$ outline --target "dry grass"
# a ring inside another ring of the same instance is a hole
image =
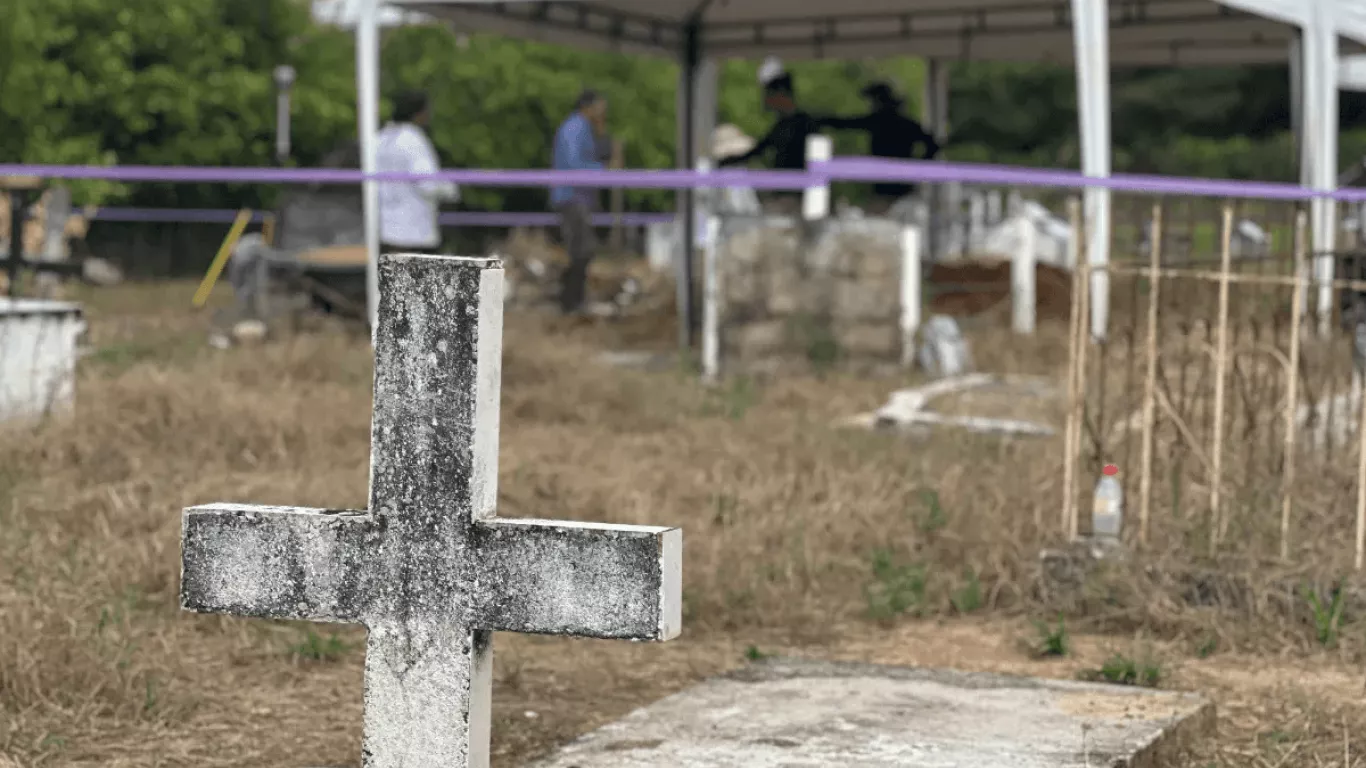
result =
[[[560,329],[531,314],[508,318],[504,374],[500,514],[684,526],[686,635],[662,646],[504,636],[496,640],[495,764],[509,766],[700,677],[742,663],[747,648],[879,661],[933,663],[1068,676],[1098,664],[1109,651],[1152,645],[1173,685],[1204,689],[1221,704],[1223,729],[1199,765],[1343,766],[1343,727],[1355,734],[1351,755],[1366,754],[1360,672],[1361,626],[1349,620],[1331,652],[1318,647],[1311,628],[1288,618],[1206,613],[1136,583],[1069,619],[1078,651],[1067,660],[1036,661],[1016,642],[1045,607],[1034,596],[1038,549],[1053,537],[1060,494],[1061,441],[1006,442],[954,433],[920,442],[830,427],[838,419],[876,406],[900,381],[827,376],[766,381],[737,380],[707,392],[684,372],[624,372],[592,361],[613,328]],[[83,365],[76,418],[0,433],[0,766],[267,766],[354,765],[359,743],[360,631],[184,614],[177,609],[180,508],[217,499],[349,507],[364,502],[368,458],[369,346],[337,330],[300,335],[259,348],[216,352],[201,343],[208,320],[185,309],[193,285],[125,287],[88,297],[95,354]],[[1057,374],[1063,361],[1056,328],[1026,344],[979,331],[974,355],[997,370]],[[923,589],[896,576],[923,572]]]

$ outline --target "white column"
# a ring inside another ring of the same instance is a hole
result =
[[[357,102],[358,131],[361,168],[367,174],[377,171],[376,148],[379,114],[379,15],[378,0],[360,0],[356,31]],[[378,279],[377,262],[379,251],[379,216],[377,183],[367,179],[362,185],[363,213],[367,263],[366,281],[367,305],[373,338],[378,316]]]
[[[1078,85],[1078,97],[1083,175],[1095,178],[1109,178],[1111,170],[1108,5],[1090,0],[1071,0]],[[1102,269],[1109,264],[1109,247],[1111,198],[1108,188],[1088,187],[1084,194],[1088,263],[1096,269],[1091,278],[1091,326],[1093,339],[1105,339],[1108,322],[1109,275]]]
[[[1033,334],[1035,327],[1036,305],[1036,293],[1035,289],[1037,234],[1035,225],[1030,219],[1023,217],[1016,221],[1019,228],[1019,244],[1012,260],[1011,276],[1012,292],[1012,328],[1018,334]]]
[[[920,230],[914,226],[904,225],[901,234],[901,284],[900,301],[901,359],[902,365],[908,367],[913,364],[915,357],[915,341],[921,319],[922,238]]]
[[[716,382],[720,371],[720,303],[721,299],[719,266],[720,222],[718,217],[712,215],[707,217],[705,224],[705,239],[703,265],[702,350],[702,368],[703,380],[708,383]]]
[[[803,218],[810,222],[826,218],[829,214],[830,202],[830,188],[828,182],[819,186],[809,187],[803,191]],[[829,137],[818,134],[808,135],[805,151],[808,164],[828,161],[832,158],[833,144]]]
[[[1339,66],[1337,27],[1334,18],[1333,0],[1313,0],[1304,31],[1304,98],[1303,121],[1309,185],[1314,191],[1330,191],[1336,188],[1338,143],[1338,93],[1337,78]],[[1318,285],[1316,307],[1319,333],[1326,336],[1331,330],[1334,266],[1331,253],[1336,247],[1336,202],[1327,198],[1315,198],[1310,205],[1314,278]]]

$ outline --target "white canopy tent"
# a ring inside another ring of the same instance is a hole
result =
[[[461,31],[484,31],[591,49],[673,57],[680,61],[680,167],[694,167],[699,148],[715,122],[715,60],[727,58],[859,58],[914,55],[932,61],[928,104],[932,131],[944,132],[946,90],[940,61],[987,60],[1074,63],[1077,73],[1083,174],[1101,178],[1111,175],[1109,69],[1115,65],[1217,65],[1283,62],[1296,50],[1301,52],[1306,181],[1316,189],[1332,189],[1336,179],[1337,125],[1325,117],[1337,114],[1338,35],[1366,43],[1366,4],[1358,0],[1032,0],[766,0],[610,0],[491,2],[484,0],[390,0],[386,4],[449,21]],[[378,116],[378,28],[381,0],[355,0],[360,126],[363,171],[373,172]],[[1095,187],[1085,191],[1089,262],[1102,266],[1109,261],[1110,194]],[[378,250],[378,217],[375,182],[365,183],[367,241],[371,254],[371,317],[375,313],[374,264]],[[1322,200],[1314,206],[1315,249],[1321,252],[1334,248],[1333,205]],[[1108,279],[1100,272],[1093,277],[1092,333],[1103,337],[1108,319]],[[684,194],[684,243],[692,242],[692,193]],[[1316,274],[1331,279],[1332,259],[1319,259]],[[1327,311],[1332,291],[1320,293],[1320,312]],[[694,316],[689,300],[683,304],[686,319]]]

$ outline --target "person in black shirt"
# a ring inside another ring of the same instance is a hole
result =
[[[778,114],[778,119],[769,132],[748,152],[717,159],[717,167],[723,167],[742,164],[756,158],[762,158],[771,151],[773,155],[772,166],[775,170],[806,170],[806,137],[819,132],[819,127],[815,119],[797,107],[791,75],[784,73],[764,84],[765,106]],[[774,192],[770,199],[783,212],[800,203],[801,193],[796,191]]]
[[[869,134],[871,156],[898,159],[915,159],[915,147],[923,144],[924,150],[919,159],[933,159],[941,149],[938,143],[918,122],[902,114],[903,102],[886,82],[872,83],[861,92],[871,103],[872,110],[866,115],[851,118],[821,117],[813,119],[818,128],[862,130]],[[914,184],[879,183],[872,186],[875,197],[874,207],[883,212],[899,199],[915,192]]]

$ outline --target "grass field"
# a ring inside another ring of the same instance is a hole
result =
[[[772,653],[1071,677],[1099,670],[1121,679],[1128,668],[1151,672],[1160,686],[1203,691],[1219,705],[1219,734],[1190,758],[1190,766],[1366,766],[1366,617],[1344,616],[1327,638],[1311,622],[1256,612],[1220,613],[1187,607],[1171,595],[1135,586],[1062,616],[1036,596],[1039,548],[1053,542],[1060,490],[1061,441],[1013,442],[950,433],[920,440],[834,428],[835,420],[878,406],[901,379],[859,380],[837,374],[766,381],[739,379],[706,391],[686,371],[630,372],[594,362],[596,352],[618,343],[612,327],[557,328],[549,319],[511,312],[505,342],[500,515],[679,525],[685,529],[685,633],[674,643],[650,645],[500,635],[495,639],[494,765],[512,766],[698,679]],[[321,329],[255,347],[218,352],[203,344],[208,319],[187,309],[193,284],[130,285],[86,295],[93,351],[82,365],[76,416],[0,433],[0,767],[17,766],[337,766],[358,764],[362,630],[193,615],[178,610],[180,508],[217,500],[331,506],[365,503],[371,366],[367,340],[339,329]],[[1062,375],[1061,329],[1045,328],[1029,343],[981,340],[974,354],[996,370]]]

